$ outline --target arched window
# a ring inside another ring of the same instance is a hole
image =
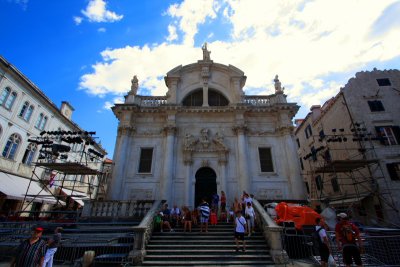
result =
[[[22,161],[23,163],[27,165],[31,165],[31,161],[32,162],[35,155],[35,153],[37,149],[37,144],[31,143],[30,143],[25,151]]]
[[[229,102],[222,94],[218,92],[213,90],[209,90],[208,97],[208,102],[209,106],[226,106],[230,103]]]
[[[184,107],[185,106],[202,106],[203,104],[203,92],[202,90],[198,90],[194,92],[185,97],[185,98],[182,103]]]
[[[209,106],[226,106],[230,103],[229,102],[226,97],[222,95],[222,94],[215,90],[210,89],[208,92],[208,102]],[[203,93],[202,89],[199,89],[185,97],[185,98],[182,102],[183,106],[202,106],[203,104]]]
[[[14,103],[17,96],[17,93],[13,91],[8,87],[6,87],[2,92],[0,98],[0,105],[9,110],[11,109]]]
[[[21,143],[21,139],[19,135],[15,134],[12,134],[7,141],[7,142],[2,153],[2,156],[9,159],[14,159],[19,145]]]
[[[39,130],[43,130],[44,129],[48,119],[49,118],[42,113],[40,113],[37,121],[35,127],[39,129]]]
[[[27,100],[22,107],[18,116],[22,118],[26,121],[29,121],[34,109],[34,108]]]

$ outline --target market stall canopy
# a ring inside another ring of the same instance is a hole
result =
[[[57,200],[46,189],[41,187],[37,180],[27,178],[3,172],[0,172],[0,192],[6,195],[7,199],[23,200],[30,201],[42,203],[56,204]]]

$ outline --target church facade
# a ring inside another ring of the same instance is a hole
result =
[[[126,95],[124,104],[116,104],[112,109],[119,122],[114,158],[114,165],[112,178],[108,193],[108,199],[113,200],[165,199],[170,203],[192,207],[197,206],[202,197],[210,200],[212,193],[223,191],[226,193],[229,204],[244,191],[254,195],[257,199],[274,200],[305,200],[305,186],[300,174],[300,169],[293,134],[292,120],[299,108],[295,103],[288,103],[277,75],[275,79],[275,93],[271,95],[245,95],[243,90],[246,80],[244,72],[232,65],[224,65],[212,62],[206,43],[203,47],[203,59],[195,63],[174,68],[165,75],[165,83],[168,89],[166,96],[144,96],[136,94],[139,87],[136,75],[132,80],[131,91]]]

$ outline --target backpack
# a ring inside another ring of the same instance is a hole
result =
[[[343,224],[341,228],[341,232],[343,240],[344,240],[348,243],[355,243],[356,241],[356,237],[355,232],[354,232],[351,224]]]
[[[313,232],[312,237],[313,241],[312,241],[314,248],[318,251],[320,247],[321,247],[323,243],[319,234],[319,233],[323,228],[324,227],[320,227],[319,229]]]

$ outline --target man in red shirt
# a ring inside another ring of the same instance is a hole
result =
[[[346,213],[339,213],[337,216],[339,220],[335,228],[336,239],[337,245],[339,250],[343,250],[343,260],[346,266],[350,267],[354,261],[357,266],[362,266],[361,256],[359,251],[362,250],[362,241],[360,237],[360,232],[358,228],[348,220],[348,217]]]

